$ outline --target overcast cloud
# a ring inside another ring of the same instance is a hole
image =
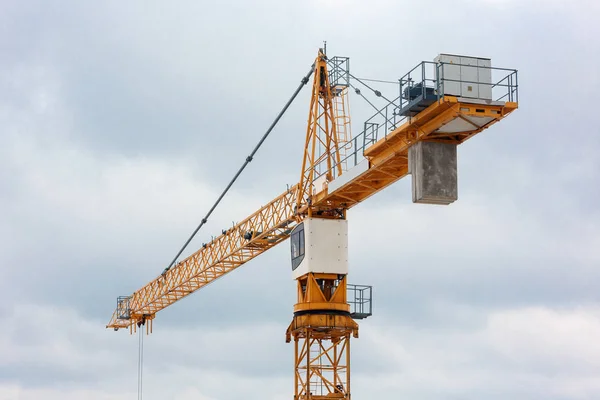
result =
[[[594,105],[600,89],[599,5],[594,0],[565,2],[556,0],[362,1],[84,2],[3,0],[0,9],[0,400],[59,399],[135,399],[137,383],[137,337],[104,329],[119,295],[131,294],[165,267],[305,74],[325,38],[329,53],[350,56],[353,75],[369,78],[396,79],[422,60],[430,60],[441,52],[490,57],[495,66],[519,69],[520,107],[512,116],[459,147],[459,201],[447,207],[412,205],[408,178],[349,211],[351,282],[374,285],[374,316],[360,323],[361,337],[353,342],[353,398],[358,399],[600,399],[600,156],[600,138]],[[291,399],[293,347],[283,341],[295,298],[287,242],[157,315],[153,335],[145,338],[144,399]],[[304,91],[191,247],[195,249],[235,221],[239,221],[298,180],[310,93]],[[369,112],[356,96],[351,101],[356,133]]]

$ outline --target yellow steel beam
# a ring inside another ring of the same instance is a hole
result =
[[[297,198],[298,186],[296,185],[223,234],[152,281],[134,293],[129,301],[130,319],[120,319],[116,309],[106,328],[124,328],[153,317],[159,311],[233,270],[289,237],[289,230],[293,228],[297,222],[294,211],[295,202]],[[250,231],[253,235],[249,241],[245,237]]]
[[[461,143],[498,121],[517,108],[517,103],[506,103],[502,105],[485,105],[462,103],[452,97],[447,97],[432,105],[386,136],[375,143],[364,152],[369,162],[369,169],[332,193],[326,189],[312,198],[310,206],[306,204],[297,209],[298,198],[303,198],[308,193],[306,182],[301,192],[296,185],[229,230],[134,293],[129,301],[130,318],[120,319],[116,309],[107,328],[125,328],[154,317],[157,312],[235,269],[289,237],[290,230],[306,215],[309,207],[315,212],[321,212],[330,217],[343,218],[345,211],[400,179],[408,173],[408,147],[421,140],[447,140]],[[483,116],[493,118],[486,125],[478,128],[474,125],[470,131],[454,133],[435,133],[439,128],[450,120],[463,116],[474,117]],[[254,233],[249,241],[243,237],[249,232]]]
[[[333,96],[329,80],[327,61],[325,56],[320,50],[315,62],[315,67],[304,149],[297,202],[297,208],[302,216],[306,213],[310,215],[312,208],[306,199],[312,198],[312,192],[318,168],[326,167],[326,177],[328,181],[342,174],[342,167],[338,145],[339,141],[336,121],[334,113]]]
[[[518,103],[508,102],[501,105],[497,104],[473,104],[459,101],[456,97],[446,96],[423,111],[366,149],[364,153],[369,162],[369,168],[364,172],[330,194],[327,188],[317,195],[313,201],[313,208],[325,210],[332,207],[348,209],[390,185],[408,174],[408,148],[419,141],[428,140],[443,140],[447,142],[461,143],[497,122],[516,109]],[[447,133],[441,133],[435,132],[453,119],[466,117],[484,117],[492,119],[483,126],[473,126],[469,129],[461,132]]]

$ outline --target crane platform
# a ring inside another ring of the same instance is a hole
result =
[[[405,176],[409,173],[408,151],[411,146],[420,141],[441,142],[459,145],[496,123],[518,108],[517,70],[511,69],[489,67],[485,69],[500,76],[496,82],[486,84],[497,97],[493,100],[444,94],[444,87],[449,84],[468,85],[479,85],[479,81],[471,81],[459,79],[445,79],[441,76],[439,63],[434,63],[423,61],[400,80],[400,95],[373,115],[364,125],[364,129],[353,141],[353,151],[342,161],[350,166],[345,173],[324,185],[322,190],[315,194],[314,205],[315,209],[350,208]],[[417,110],[422,104],[427,104],[423,110],[415,114],[411,110]],[[454,64],[453,67],[461,67],[461,64]]]

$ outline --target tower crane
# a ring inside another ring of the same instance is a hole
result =
[[[399,93],[391,100],[350,73],[348,57],[328,57],[320,48],[316,59],[284,111],[301,88],[312,78],[312,90],[299,181],[242,221],[236,224],[183,260],[175,261],[153,280],[129,296],[121,296],[106,328],[127,329],[132,333],[142,326],[151,334],[153,322],[158,312],[239,267],[290,237],[292,277],[296,280],[297,302],[293,308],[293,318],[285,334],[286,342],[294,342],[294,400],[350,399],[350,338],[358,338],[357,320],[371,315],[371,308],[362,306],[371,299],[361,294],[358,301],[349,299],[348,294],[368,288],[348,285],[347,281],[348,267],[347,210],[411,173],[413,202],[448,205],[457,200],[457,146],[507,116],[518,107],[517,70],[492,67],[490,59],[440,53],[433,61],[423,61],[397,81]],[[380,109],[370,102],[377,112],[364,123],[362,132],[354,137],[350,136],[347,95],[352,90],[364,98],[360,89],[350,82],[360,83],[386,103]]]

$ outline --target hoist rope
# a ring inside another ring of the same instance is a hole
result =
[[[168,267],[164,268],[163,274],[167,272],[175,263],[197,233],[206,222],[212,213],[248,164],[252,161],[254,156],[273,129],[287,110],[298,94],[308,81],[314,70],[314,63],[309,72],[302,78],[301,83],[279,113],[275,119],[254,148],[250,155],[246,157],[245,161],[232,179],[197,227],[171,262]]]
[[[138,400],[142,400],[142,395],[143,373],[143,339],[144,335],[142,327],[144,325],[141,325],[140,328],[138,346],[138,386],[137,390],[138,396]]]

